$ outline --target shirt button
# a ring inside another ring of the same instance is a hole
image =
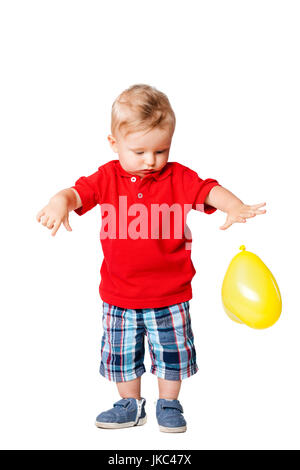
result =
[[[138,198],[142,198],[143,196],[143,194],[142,193],[138,193]]]
[[[132,182],[136,182],[136,177],[132,177],[131,180]]]

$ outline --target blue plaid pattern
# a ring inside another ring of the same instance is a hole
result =
[[[147,336],[151,362],[151,373],[161,378],[169,380],[180,380],[189,377],[197,372],[196,355],[189,311],[189,301],[160,308],[131,309],[119,307],[103,302],[103,335],[101,345],[101,355],[100,374],[112,381],[121,382],[132,380],[140,376],[145,372],[144,359],[145,348],[144,343],[144,337]]]

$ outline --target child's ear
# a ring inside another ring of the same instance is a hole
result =
[[[118,150],[116,140],[113,136],[113,135],[109,134],[107,138],[112,149],[115,153],[118,153]]]

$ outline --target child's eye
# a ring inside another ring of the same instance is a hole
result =
[[[167,150],[162,150],[164,151],[157,151],[156,153],[160,154],[165,152]],[[134,152],[139,155],[140,155],[144,153],[145,152]]]

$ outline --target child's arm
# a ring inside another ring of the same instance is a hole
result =
[[[44,208],[40,210],[36,216],[37,221],[40,222],[49,229],[53,229],[51,235],[54,237],[62,222],[68,231],[73,231],[69,224],[69,212],[74,210],[82,206],[81,199],[77,191],[73,188],[69,188],[61,191],[56,194],[51,198],[49,202]]]
[[[266,210],[260,210],[259,208],[266,205],[266,202],[262,203],[253,205],[246,205],[239,199],[235,195],[225,188],[221,186],[214,186],[211,190],[205,200],[205,203],[227,213],[227,218],[224,225],[219,228],[224,230],[231,226],[233,223],[238,222],[242,223],[246,222],[246,219],[254,217],[257,215],[266,213]]]

